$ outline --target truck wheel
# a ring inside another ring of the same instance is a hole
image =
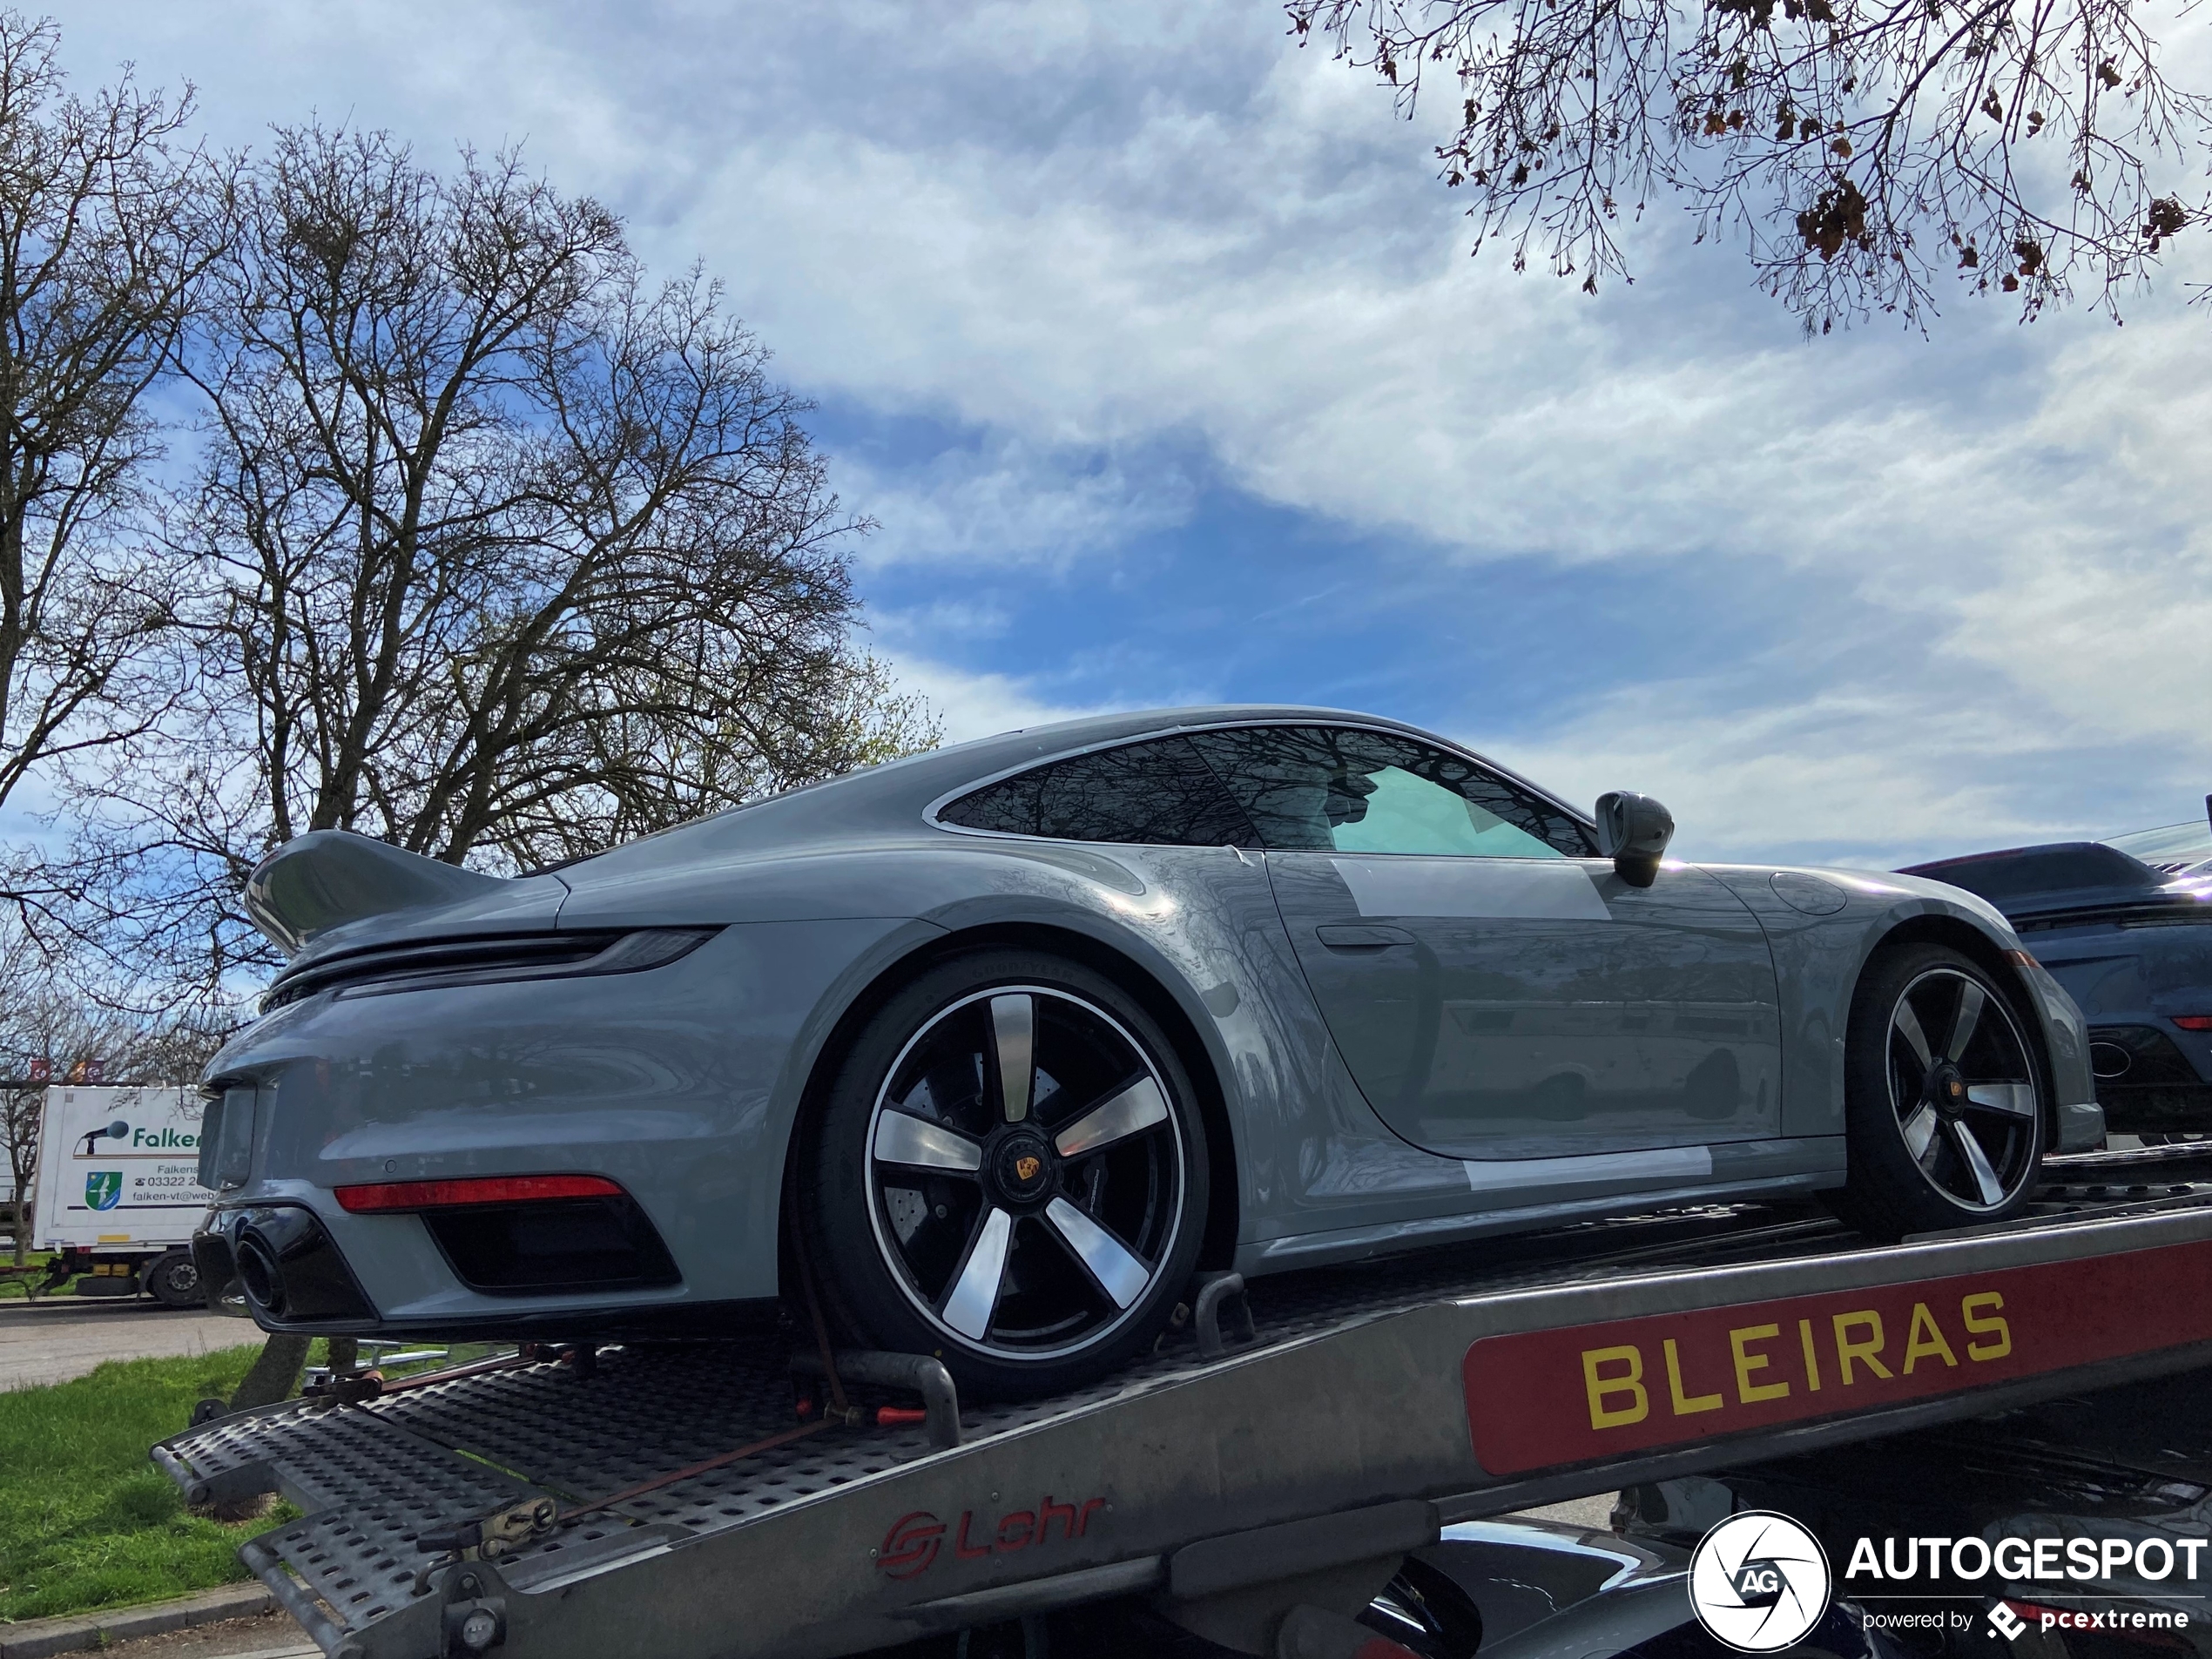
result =
[[[2009,1219],[2027,1208],[2047,1143],[2050,1089],[2040,1054],[2024,1015],[1995,977],[1959,951],[1922,944],[1882,953],[1869,964],[1853,1005],[1845,1052],[1848,1182],[1833,1204],[1843,1218],[1872,1238],[1892,1240],[1907,1234]]]
[[[196,1308],[205,1305],[199,1276],[189,1251],[176,1248],[162,1255],[141,1271],[140,1282],[162,1305],[176,1309]]]
[[[964,956],[927,971],[892,996],[853,1042],[801,1156],[799,1241],[844,1322],[869,1346],[938,1356],[966,1392],[1002,1399],[1058,1391],[1092,1379],[1152,1344],[1186,1286],[1205,1224],[1208,1153],[1192,1088],[1163,1035],[1134,999],[1089,968],[1043,952],[996,950]]]

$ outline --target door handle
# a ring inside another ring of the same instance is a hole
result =
[[[1316,927],[1316,934],[1321,943],[1331,949],[1351,951],[1373,950],[1414,943],[1413,935],[1401,929],[1387,927],[1324,924]]]

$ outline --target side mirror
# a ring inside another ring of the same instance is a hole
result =
[[[1595,813],[1600,855],[1612,857],[1616,873],[1631,886],[1648,888],[1655,881],[1661,860],[1674,832],[1675,820],[1666,807],[1654,798],[1629,792],[1611,792],[1599,797]]]

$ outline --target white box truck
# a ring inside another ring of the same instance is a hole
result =
[[[197,1089],[188,1086],[103,1087],[55,1085],[45,1091],[34,1189],[33,1244],[57,1253],[49,1271],[51,1284],[77,1274],[77,1294],[132,1297],[144,1291],[168,1307],[198,1307],[204,1299],[190,1251],[191,1234],[213,1196],[199,1184],[199,1130],[204,1105]]]

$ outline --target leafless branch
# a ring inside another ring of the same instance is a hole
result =
[[[145,732],[75,772],[77,914],[129,940],[140,961],[199,959],[217,978],[252,965],[259,948],[236,913],[242,877],[269,847],[310,828],[353,828],[435,858],[509,871],[575,856],[685,818],[934,741],[934,725],[852,643],[857,612],[844,551],[867,527],[841,510],[800,421],[809,407],[768,376],[768,355],[700,271],[651,283],[605,209],[557,194],[511,156],[469,156],[442,177],[385,136],[308,128],[284,132],[239,185],[240,233],[216,266],[183,364],[208,408],[198,483],[165,514],[162,542],[184,578],[166,624],[179,643],[173,706]]]
[[[128,76],[85,101],[66,93],[56,59],[57,31],[12,11],[0,13],[0,803],[42,762],[132,737],[148,712],[147,688],[129,672],[136,651],[167,616],[162,572],[129,552],[128,521],[142,502],[145,468],[158,452],[158,435],[144,409],[145,393],[168,369],[196,288],[223,242],[227,206],[223,169],[183,138],[192,101],[141,91]]]

